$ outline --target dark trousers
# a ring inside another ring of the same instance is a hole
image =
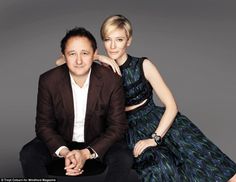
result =
[[[48,177],[48,166],[54,162],[55,162],[50,154],[48,149],[46,145],[39,139],[35,138],[23,147],[20,153],[20,159],[23,171],[24,176],[28,178],[37,177]],[[108,168],[106,176],[104,181],[111,182],[115,182],[126,181],[132,166],[133,158],[131,153],[128,148],[124,142],[119,142],[112,145],[105,155],[101,162],[105,164]],[[86,168],[86,160],[85,167],[89,173],[89,167]],[[64,168],[63,162],[61,168]],[[91,171],[90,175],[93,172]],[[92,161],[91,159],[90,165]],[[60,159],[63,160],[65,159]]]

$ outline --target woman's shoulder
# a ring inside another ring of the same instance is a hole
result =
[[[128,59],[129,61],[127,62],[125,67],[128,68],[132,69],[133,70],[140,69],[141,71],[142,72],[149,69],[154,68],[156,67],[154,63],[152,63],[152,62],[149,58],[145,57],[137,57],[128,55]]]
[[[142,68],[147,67],[154,66],[153,62],[152,64],[152,61],[149,60],[148,57],[137,57],[131,56],[133,64],[136,64],[142,67]]]
[[[143,57],[139,57],[131,56],[129,55],[133,62],[140,63],[138,64],[143,64],[145,62],[152,62],[147,58],[149,57],[141,56]]]

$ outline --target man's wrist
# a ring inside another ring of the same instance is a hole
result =
[[[68,148],[64,148],[60,151],[59,155],[65,158],[66,156],[70,151]]]
[[[86,148],[89,150],[90,154],[90,159],[96,159],[98,156],[94,149],[89,146]]]
[[[90,159],[90,155],[91,155],[89,150],[86,148],[81,150],[81,154],[83,155],[86,160]]]

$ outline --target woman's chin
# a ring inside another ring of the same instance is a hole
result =
[[[116,60],[118,57],[118,55],[111,54],[107,55],[112,59]]]

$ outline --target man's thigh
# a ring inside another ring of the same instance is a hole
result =
[[[28,143],[24,145],[20,153],[20,158],[23,160],[32,160],[30,161],[39,160],[43,160],[45,164],[49,163],[52,159],[52,156],[51,156],[49,151],[46,145],[41,140],[36,137]]]

